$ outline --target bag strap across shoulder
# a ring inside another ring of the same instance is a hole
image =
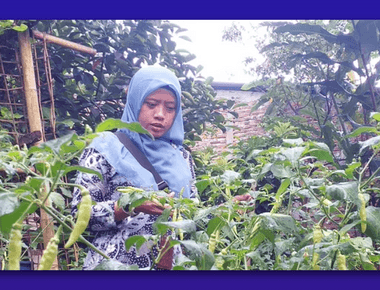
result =
[[[127,135],[119,131],[114,133],[119,139],[122,144],[126,147],[139,163],[140,165],[152,173],[160,191],[168,187],[168,184],[163,180],[146,157],[136,146],[128,137]]]

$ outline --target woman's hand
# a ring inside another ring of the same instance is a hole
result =
[[[251,200],[252,200],[252,199],[251,195],[247,194],[243,194],[245,195],[240,195],[236,196],[232,199],[233,201],[238,203],[243,201],[247,202]],[[243,213],[243,211],[241,210],[237,210],[237,211],[241,216]]]
[[[146,201],[141,205],[135,208],[134,211],[135,212],[137,213],[142,212],[147,214],[156,215],[161,215],[163,211],[167,208],[169,208],[170,210],[171,206],[169,205],[164,205],[164,206],[160,203],[153,201],[148,201],[150,200]]]
[[[162,213],[166,208],[171,209],[171,205],[164,205],[164,206],[160,203],[153,201],[145,201],[143,204],[137,207],[133,210],[136,213],[142,212],[148,214],[157,215],[161,215]],[[117,202],[115,202],[114,209],[115,221],[120,221],[128,217],[129,216],[122,208],[118,207]],[[172,192],[167,195],[167,197],[172,198],[176,195]],[[164,198],[159,196],[158,196],[158,198]]]
[[[120,221],[128,217],[129,216],[122,208],[118,207],[117,202],[115,202],[114,207],[114,217],[115,221]]]
[[[233,201],[236,202],[246,201],[250,201],[252,198],[250,194],[245,194],[243,195],[238,195],[233,198]]]

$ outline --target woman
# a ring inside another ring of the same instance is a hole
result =
[[[103,182],[97,176],[85,173],[79,173],[76,183],[84,186],[89,189],[92,199],[98,203],[93,207],[89,224],[89,229],[95,236],[93,244],[111,258],[128,265],[137,265],[141,268],[150,268],[158,252],[156,247],[150,249],[148,245],[143,245],[137,254],[135,247],[126,252],[125,241],[130,236],[152,234],[152,225],[164,208],[159,204],[147,202],[134,210],[135,214],[128,213],[128,211],[117,207],[117,202],[121,194],[115,189],[120,186],[132,186],[150,190],[158,190],[154,177],[149,171],[142,167],[129,151],[119,140],[117,136],[110,132],[105,132],[93,140],[89,147],[85,149],[80,159],[80,165],[99,171],[103,177]],[[167,69],[159,67],[147,67],[139,70],[131,80],[128,90],[126,105],[121,120],[125,122],[138,122],[155,137],[154,141],[148,136],[135,133],[125,129],[121,129],[144,154],[168,186],[173,195],[177,198],[182,189],[184,198],[196,198],[197,192],[194,183],[195,178],[192,159],[189,153],[182,146],[184,134],[181,105],[181,91],[179,82],[175,75]],[[104,258],[90,249],[84,263],[83,269],[88,270],[94,269]],[[81,198],[80,191],[76,188],[73,195],[73,215]],[[175,248],[175,254],[179,253],[181,249]]]

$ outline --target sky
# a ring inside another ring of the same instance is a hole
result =
[[[234,20],[170,20],[170,22],[177,24],[182,28],[189,30],[178,35],[187,35],[192,40],[189,42],[179,38],[174,38],[177,45],[176,49],[186,49],[191,53],[196,55],[196,59],[189,63],[196,67],[201,64],[204,68],[201,72],[201,75],[206,78],[210,76],[214,78],[214,82],[222,82],[247,83],[253,80],[252,76],[245,74],[243,62],[246,56],[251,55],[260,60],[260,55],[254,46],[253,41],[245,41],[241,43],[222,41],[223,29],[230,26]],[[243,22],[247,23],[248,21],[239,20],[234,22]],[[250,20],[254,24],[260,21]]]

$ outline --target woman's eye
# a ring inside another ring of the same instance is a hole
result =
[[[167,110],[170,112],[175,111],[175,108],[173,107],[167,107]]]
[[[147,102],[146,104],[149,108],[153,108],[157,105],[155,103],[151,103]]]

